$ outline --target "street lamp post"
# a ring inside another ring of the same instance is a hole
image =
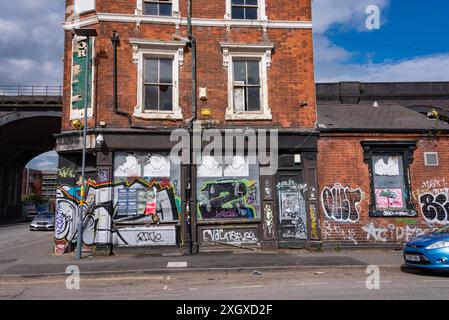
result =
[[[84,91],[85,89],[84,100],[84,112],[83,135],[82,163],[81,178],[81,194],[80,209],[78,227],[77,247],[76,252],[76,256],[79,261],[82,257],[83,228],[84,211],[86,194],[85,196],[85,178],[86,156],[87,134],[87,119],[89,96],[89,87],[90,73],[89,73],[91,61],[90,52],[91,49],[90,44],[90,38],[98,36],[98,35],[95,29],[74,29],[75,35],[86,38],[86,44],[87,48],[85,68],[85,84]]]

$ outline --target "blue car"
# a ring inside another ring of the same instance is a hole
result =
[[[404,255],[405,263],[407,267],[417,268],[440,271],[449,271],[449,224],[429,234],[415,238],[406,244],[404,248]]]

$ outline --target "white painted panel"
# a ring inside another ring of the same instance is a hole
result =
[[[133,247],[140,247],[163,246],[172,246],[176,245],[176,226],[159,226],[157,227],[147,227],[127,228],[116,230],[114,233],[114,245],[120,246]]]
[[[85,12],[93,10],[95,10],[95,0],[74,0],[75,12],[79,14]]]

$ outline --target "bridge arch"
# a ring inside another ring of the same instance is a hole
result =
[[[47,98],[41,100],[37,97],[30,97],[26,99],[22,96],[16,98],[12,97],[2,97],[4,102],[8,102],[8,106],[0,103],[0,221],[17,218],[21,218],[21,192],[23,172],[27,163],[39,155],[55,149],[56,142],[55,135],[61,132],[61,97],[53,97],[51,101],[60,102],[50,105],[48,103],[49,99]],[[11,103],[15,101],[16,103],[15,108]]]

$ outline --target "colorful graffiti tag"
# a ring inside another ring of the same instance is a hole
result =
[[[142,178],[124,178],[116,181],[114,187],[114,212],[113,216],[116,223],[140,223],[144,224],[151,223],[155,221],[166,222],[179,221],[181,212],[181,198],[176,192],[174,184],[168,179],[153,179],[149,181]]]
[[[94,244],[96,236],[96,229],[106,227],[104,226],[98,227],[100,211],[96,213],[91,210],[96,202],[96,195],[97,189],[107,187],[107,185],[97,185],[93,180],[88,180],[85,187],[87,203],[82,204],[81,199],[81,188],[78,186],[74,187],[68,186],[60,186],[57,191],[56,209],[55,216],[55,253],[61,254],[66,252],[69,245],[74,241],[77,234],[77,229],[79,218],[83,212],[83,245],[86,249]],[[110,224],[107,218],[101,218],[102,223]]]
[[[198,211],[198,219],[210,219],[233,218],[244,218],[255,219],[258,213],[256,209],[257,201],[257,182],[253,180],[239,179],[224,179],[222,180],[207,181],[203,183],[198,196],[197,213]]]
[[[98,184],[92,180],[86,181],[87,204],[81,205],[81,187],[63,186],[58,187],[55,221],[55,253],[61,254],[66,252],[69,246],[76,240],[78,221],[82,210],[84,214],[83,244],[86,249],[98,243],[111,243],[112,220],[118,224],[132,224],[151,225],[155,223],[153,217],[145,212],[147,201],[146,194],[151,193],[155,200],[154,214],[158,217],[159,221],[168,222],[179,221],[181,212],[181,198],[175,193],[173,184],[167,179],[149,181],[141,178],[130,178],[121,180],[113,184],[109,182]],[[104,204],[112,203],[112,193],[115,192],[113,208],[109,211]]]

